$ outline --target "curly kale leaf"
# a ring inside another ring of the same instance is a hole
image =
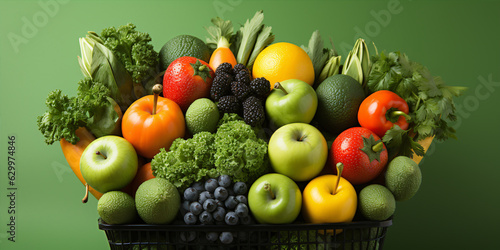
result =
[[[167,179],[179,189],[183,189],[187,187],[192,183],[200,180],[208,175],[209,176],[215,175],[215,171],[213,161],[213,148],[212,148],[214,137],[210,132],[201,132],[196,134],[191,138],[186,140],[182,138],[177,138],[172,144],[168,153],[163,147],[160,151],[152,160],[151,167],[155,176]]]
[[[139,83],[150,80],[157,75],[158,54],[154,49],[152,44],[150,35],[147,33],[137,31],[134,24],[128,23],[117,28],[113,27],[106,28],[101,32],[100,36],[104,42],[104,45],[112,51],[114,55],[118,57],[121,62],[132,77],[134,82]]]
[[[238,120],[234,121],[230,121],[220,126],[216,133],[214,143],[216,150],[214,157],[215,159],[215,166],[220,174],[227,174],[233,177],[233,181],[252,182],[259,177],[269,171],[269,167],[267,149],[267,143],[263,140],[258,138],[251,126],[247,125],[244,121]]]
[[[66,95],[62,94],[62,91],[58,89],[50,92],[46,100],[46,105],[48,109],[42,116],[37,116],[37,122],[38,128],[45,138],[45,143],[49,145],[64,138],[71,143],[75,144],[79,140],[75,133],[78,128],[86,124],[86,115],[79,112],[73,112],[77,106],[76,98],[71,98]]]
[[[46,100],[47,111],[41,116],[37,117],[37,124],[39,129],[45,138],[45,142],[49,145],[64,138],[69,142],[73,144],[77,143],[79,139],[74,132],[80,127],[87,126],[89,119],[92,119],[96,113],[105,108],[110,104],[108,100],[110,92],[104,85],[98,82],[93,82],[90,78],[86,78],[78,82],[78,93],[77,97],[69,97],[63,94],[61,90],[55,90],[50,92]]]
[[[195,134],[192,138],[188,139],[177,138],[172,144],[169,151],[162,149],[153,159],[151,163],[153,174],[157,177],[165,178],[171,182],[178,188],[182,190],[186,188],[193,183],[208,178],[213,178],[223,174],[229,175],[233,181],[241,181],[249,183],[261,176],[269,171],[269,166],[267,152],[267,143],[257,137],[253,129],[243,121],[239,120],[235,117],[226,117],[227,122],[221,124],[216,133],[203,132]]]

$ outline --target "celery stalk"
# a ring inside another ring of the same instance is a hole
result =
[[[264,27],[263,23],[264,15],[262,10],[257,12],[251,20],[247,20],[246,22],[240,30],[241,32],[241,41],[236,58],[238,63],[240,63],[246,66],[251,53],[254,47],[257,37],[259,33]]]
[[[247,68],[251,68],[257,56],[266,46],[270,44],[274,41],[275,37],[272,33],[272,28],[269,26],[265,26],[259,34],[256,40],[255,45],[251,54],[246,64]]]

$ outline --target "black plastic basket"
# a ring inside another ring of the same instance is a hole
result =
[[[99,229],[105,231],[111,249],[130,249],[135,250],[152,249],[156,250],[165,249],[274,249],[363,249],[382,249],[388,227],[392,225],[392,219],[381,221],[365,221],[346,223],[316,224],[305,224],[301,223],[278,225],[259,224],[231,226],[219,225],[162,225],[140,224],[114,225],[106,224],[99,218]],[[219,241],[211,242],[206,239],[206,234],[210,232],[231,232],[235,237],[231,244],[224,244]]]

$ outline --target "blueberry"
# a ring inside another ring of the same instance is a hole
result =
[[[240,218],[241,224],[246,225],[252,224],[252,219],[250,215],[248,215]]]
[[[219,237],[219,233],[217,232],[210,232],[206,234],[206,237],[208,241],[213,242],[217,241],[217,240]]]
[[[196,202],[192,202],[190,205],[189,211],[195,215],[199,215],[202,211],[203,210],[203,206],[198,202],[194,201]]]
[[[197,220],[197,216],[195,215],[191,212],[187,212],[184,216],[184,222],[188,225],[192,225],[196,224]]]
[[[231,184],[231,178],[227,175],[222,175],[218,177],[218,185],[222,187],[228,188]]]
[[[225,217],[225,221],[227,225],[237,225],[239,220],[239,219],[236,213],[231,211],[227,213]]]
[[[225,204],[224,202],[226,208],[232,210],[238,205],[238,202],[234,196],[230,196],[225,200]]]
[[[248,206],[248,200],[246,196],[244,195],[238,195],[235,197],[238,202],[241,203],[242,203]]]
[[[227,188],[227,189],[229,196],[236,196],[235,192],[234,192],[233,188]]]
[[[219,221],[223,221],[225,220],[226,210],[222,207],[217,207],[217,208],[212,214],[212,215],[214,219],[214,220]]]
[[[211,193],[207,191],[203,191],[199,196],[199,200],[198,200],[200,204],[204,204],[204,202],[208,199],[212,199],[214,198],[212,194]]]
[[[247,187],[246,183],[242,182],[236,182],[233,187],[233,189],[236,195],[242,195],[246,194],[248,190]]]
[[[213,224],[213,218],[211,214],[212,213],[206,212],[208,211],[203,211],[199,216],[199,220],[202,224],[207,225]]]
[[[226,200],[229,194],[228,193],[227,189],[223,187],[220,186],[216,188],[214,192],[214,197],[219,200],[222,201]]]
[[[193,187],[188,187],[184,192],[184,199],[191,202],[199,200],[198,199],[198,191]]]
[[[205,190],[210,192],[213,193],[218,186],[218,184],[217,180],[212,178],[213,179],[208,179],[205,183]]]
[[[219,237],[219,238],[221,242],[221,243],[226,244],[231,244],[233,241],[233,234],[230,232],[222,232]]]
[[[203,209],[208,212],[210,213],[216,210],[217,206],[218,208],[217,204],[214,199],[207,199],[203,204]]]
[[[196,182],[191,186],[194,188],[199,192],[197,193],[200,193],[204,191],[205,191],[204,184],[203,182]]]
[[[225,207],[224,203],[225,202],[217,199],[215,199],[215,200],[215,201],[218,207]]]
[[[249,211],[248,207],[244,204],[243,203],[239,203],[236,208],[235,211],[235,212],[238,216],[239,218],[248,216]]]
[[[183,201],[183,203],[181,205],[181,209],[180,209],[182,214],[183,214],[189,211],[190,202],[186,200],[187,201]]]

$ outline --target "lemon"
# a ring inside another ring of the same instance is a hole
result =
[[[194,101],[188,108],[185,115],[186,125],[190,133],[193,135],[197,133],[206,131],[211,133],[215,132],[219,119],[219,110],[214,102],[207,98],[201,98]]]
[[[359,208],[363,216],[370,220],[385,220],[394,214],[396,207],[396,202],[394,197],[390,190],[389,190],[384,186],[377,184],[372,184],[362,189],[359,194]]]
[[[252,69],[253,79],[263,77],[270,81],[272,90],[274,83],[290,79],[298,79],[308,83],[310,85],[314,84],[315,74],[313,64],[307,53],[301,48],[294,44],[285,42],[281,42],[270,45],[260,52],[256,58]]]

